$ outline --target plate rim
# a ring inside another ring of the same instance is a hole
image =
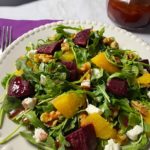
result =
[[[136,36],[132,33],[128,31],[127,31],[124,29],[122,29],[113,25],[110,25],[105,23],[93,21],[89,21],[88,19],[88,21],[72,20],[67,20],[65,21],[60,21],[52,23],[50,23],[40,26],[28,31],[29,32],[24,33],[23,35],[19,37],[8,46],[0,58],[0,66],[3,66],[3,60],[7,59],[7,57],[15,48],[18,44],[27,38],[38,32],[39,32],[48,28],[51,28],[55,26],[60,24],[73,25],[94,26],[103,26],[107,28],[110,28],[111,30],[115,30],[121,34],[126,34],[127,37],[131,38],[137,42],[144,47],[145,47],[145,49],[149,50],[150,53],[150,45],[140,38]],[[6,145],[1,145],[4,146]]]
[[[78,24],[84,25],[97,26],[97,25],[106,27],[107,28],[111,28],[113,30],[117,30],[117,32],[119,32],[123,34],[127,34],[125,35],[128,36],[128,37],[133,39],[133,40],[137,41],[148,50],[150,51],[150,44],[149,44],[142,39],[132,33],[131,32],[121,28],[114,25],[111,25],[109,24],[96,21],[92,21],[88,20],[84,21],[78,20],[65,20],[63,21],[59,21],[51,23],[46,23],[48,24],[42,25],[40,26],[30,30],[19,37],[9,45],[1,55],[0,60],[0,65],[2,65],[4,59],[8,56],[12,49],[16,48],[14,47],[16,46],[25,39],[31,36],[36,33],[42,31],[40,30],[45,30],[46,28],[50,28],[57,25],[63,24],[74,25],[72,24],[76,25],[80,25]]]

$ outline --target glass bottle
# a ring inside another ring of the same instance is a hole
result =
[[[150,27],[150,0],[108,0],[107,11],[109,18],[118,25],[123,28],[128,29],[134,30],[147,27]]]

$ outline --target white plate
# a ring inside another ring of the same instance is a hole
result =
[[[45,39],[50,36],[54,34],[53,27],[59,24],[71,25],[72,26],[77,26],[81,25],[83,27],[87,28],[92,27],[95,29],[100,29],[100,27],[104,26],[105,28],[105,35],[107,36],[111,36],[115,37],[117,41],[118,41],[121,48],[126,49],[131,49],[137,51],[141,57],[146,59],[146,58],[150,60],[150,46],[140,39],[136,37],[132,34],[122,29],[104,24],[94,22],[84,21],[85,22],[77,21],[61,21],[63,22],[59,22],[48,24],[32,30],[20,37],[9,46],[0,59],[0,82],[2,79],[6,74],[11,72],[15,70],[15,60],[19,57],[25,54],[25,47],[31,42],[36,43],[38,39]],[[26,142],[26,140],[21,137],[18,137],[8,143],[8,150],[20,150],[18,149],[25,150],[32,150],[36,149]],[[7,135],[14,129],[16,125],[6,118],[2,129],[0,129],[0,139],[1,139]],[[0,85],[0,95],[2,95],[3,91],[3,89]],[[2,150],[2,146],[0,146],[0,149]]]

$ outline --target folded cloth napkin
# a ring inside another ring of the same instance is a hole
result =
[[[33,20],[35,21],[31,20],[18,20],[4,19],[0,19],[0,29],[3,26],[12,26],[12,41],[13,41],[26,32],[33,29],[34,28],[38,27],[45,24],[55,22],[59,20]]]

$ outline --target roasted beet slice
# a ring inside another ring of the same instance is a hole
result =
[[[148,64],[149,65],[149,60],[147,59],[143,59],[139,61],[143,63],[145,64]],[[145,66],[144,67],[150,74],[150,66]]]
[[[95,150],[97,145],[97,141],[95,132],[94,128],[92,124],[90,124],[84,127],[81,127],[81,128],[73,132],[66,137],[66,140],[72,145],[67,149],[72,150]]]
[[[68,77],[70,81],[73,81],[77,79],[78,73],[77,67],[75,62],[71,62],[63,61],[62,64],[65,65],[69,73],[69,77]]]
[[[92,29],[86,29],[84,30],[80,31],[82,32],[77,33],[73,41],[74,41],[75,44],[79,46],[85,47],[86,46],[90,36],[90,30]]]
[[[51,55],[56,51],[61,49],[61,44],[63,41],[64,40],[61,40],[54,42],[50,44],[46,44],[41,46],[37,49],[37,53],[50,54]]]
[[[106,87],[107,91],[108,91],[113,94],[117,96],[127,96],[128,90],[128,85],[127,81],[119,78],[111,78],[113,79],[109,80]]]
[[[8,88],[8,96],[10,96],[18,98],[23,98],[33,95],[34,91],[34,89],[30,83],[29,81],[25,80],[21,77],[14,77],[10,80]]]

